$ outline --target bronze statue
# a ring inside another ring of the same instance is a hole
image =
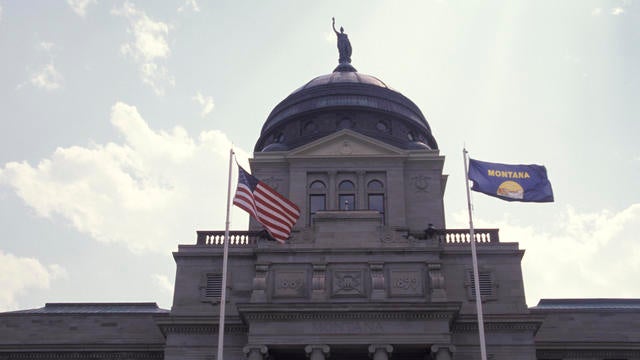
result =
[[[347,34],[344,33],[343,27],[340,27],[340,32],[337,31],[335,27],[335,18],[332,18],[332,26],[335,33],[337,37],[337,45],[339,52],[339,64],[347,64],[351,63],[352,48],[349,40]]]

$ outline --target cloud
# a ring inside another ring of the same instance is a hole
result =
[[[43,50],[48,53],[50,53],[53,48],[55,44],[51,42],[48,42],[44,41],[39,44],[39,47]]]
[[[175,79],[170,75],[165,64],[163,63],[170,54],[170,49],[168,43],[169,25],[160,21],[155,21],[148,17],[144,11],[136,9],[134,5],[126,1],[121,8],[112,10],[112,14],[126,18],[129,23],[128,31],[133,37],[130,41],[122,45],[120,49],[122,54],[130,57],[138,64],[141,77],[144,83],[150,86],[156,94],[163,95],[166,86],[175,86]]]
[[[515,225],[508,217],[495,223],[480,219],[473,219],[478,227],[500,228],[500,238],[502,242],[519,242],[521,248],[526,250],[522,263],[528,306],[535,305],[539,299],[547,297],[551,294],[557,298],[620,297],[640,297],[640,288],[632,284],[637,284],[637,275],[640,271],[640,244],[637,240],[637,232],[640,227],[640,202],[618,212],[602,211],[590,213],[579,213],[569,206],[555,223],[547,224],[543,230],[532,226]],[[465,217],[458,213],[458,221]]]
[[[134,252],[153,251],[164,252],[174,250],[178,243],[191,243],[196,229],[222,227],[225,214],[224,202],[227,177],[219,175],[226,172],[231,141],[220,131],[206,131],[193,138],[180,126],[168,131],[151,129],[135,107],[119,102],[111,108],[111,122],[125,140],[122,144],[111,143],[59,148],[48,158],[43,159],[35,166],[22,162],[10,162],[0,169],[0,183],[12,187],[18,196],[40,216],[57,221],[61,219],[79,231],[88,234],[98,241],[123,245]],[[236,149],[239,160],[248,159],[248,154],[241,149]],[[244,229],[247,222],[241,221],[234,226]]]
[[[325,41],[330,43],[336,41],[336,37],[335,33],[331,30],[326,30],[328,31],[324,32],[323,37]]]
[[[602,9],[600,8],[594,8],[591,13],[592,15],[597,16],[601,14],[602,13]]]
[[[626,11],[621,7],[616,7],[611,9],[611,14],[614,15],[620,15],[624,13]]]
[[[158,274],[154,274],[153,273],[152,278],[157,287],[164,291],[165,292],[172,294],[174,289],[173,283],[167,276]]]
[[[201,117],[204,117],[210,113],[211,113],[214,107],[213,98],[210,96],[204,96],[199,92],[197,92],[197,93],[192,99],[201,105]]]
[[[49,59],[47,64],[45,64],[36,71],[30,71],[29,80],[17,85],[18,90],[29,83],[38,88],[50,91],[58,89],[62,87],[63,77],[61,73],[56,68],[54,64],[54,58],[52,54],[55,43],[43,41],[37,45],[37,49],[44,53]]]
[[[47,90],[54,90],[59,89],[62,85],[63,77],[60,73],[55,67],[52,62],[47,64],[43,67],[37,71],[32,73],[29,80],[32,85],[39,88]]]
[[[76,14],[82,17],[84,17],[86,14],[87,7],[91,4],[95,4],[98,2],[95,0],[67,0],[67,3]]]
[[[188,9],[189,7],[192,11],[196,12],[200,12],[200,9],[196,1],[197,0],[185,0],[184,4],[177,9],[178,12],[182,12]]]
[[[49,288],[52,280],[66,276],[66,272],[61,266],[56,265],[45,266],[36,259],[32,258],[18,257],[12,254],[4,252],[0,249],[0,311],[5,311],[14,310],[19,308],[16,298],[27,290],[35,288],[44,289]]]

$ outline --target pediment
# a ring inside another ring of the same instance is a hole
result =
[[[377,156],[401,156],[406,155],[405,151],[396,147],[353,131],[345,129],[302,146],[292,151],[288,157],[354,157]]]

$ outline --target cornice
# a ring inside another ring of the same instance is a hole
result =
[[[165,335],[175,333],[200,333],[207,334],[218,333],[219,328],[218,321],[218,317],[178,316],[172,316],[171,318],[163,321],[158,321],[157,324],[161,331]],[[245,333],[249,330],[243,323],[241,319],[235,316],[227,316],[225,324],[225,333]]]
[[[185,333],[192,334],[217,334],[219,330],[219,326],[216,324],[207,325],[203,324],[174,324],[170,325],[160,325],[161,330],[165,335],[170,334],[178,334],[176,333],[185,334]],[[225,333],[248,333],[248,327],[243,325],[229,325],[225,324]]]
[[[536,348],[540,351],[546,351],[558,353],[558,352],[571,351],[588,351],[592,352],[599,351],[636,351],[640,352],[640,343],[632,340],[626,342],[622,341],[614,342],[606,342],[590,340],[583,341],[536,341]]]
[[[484,319],[484,327],[485,331],[514,331],[531,331],[535,333],[540,327],[542,325],[543,317],[528,315],[530,314],[510,315],[501,315],[487,315]],[[452,332],[477,332],[478,330],[476,315],[463,315],[457,319],[452,325]]]
[[[407,312],[389,313],[353,312],[347,313],[249,313],[245,314],[245,318],[249,321],[291,321],[324,320],[447,320],[452,318],[454,314],[450,312],[420,313],[411,313]]]
[[[445,320],[450,321],[459,313],[460,303],[429,304],[363,303],[313,304],[308,303],[284,304],[238,304],[238,309],[242,317],[248,321],[306,321],[329,320]]]
[[[48,351],[32,352],[19,352],[0,352],[0,360],[45,359],[57,359],[64,360],[68,359],[72,360],[79,359],[85,359],[108,360],[112,359],[117,360],[121,359],[126,360],[132,359],[149,360],[160,360],[164,359],[164,351],[142,351],[138,352],[126,351],[115,351],[111,352],[97,351],[72,351],[68,352],[58,351],[52,352]]]
[[[537,358],[571,358],[575,359],[598,358],[605,359],[609,358],[630,359],[636,359],[640,358],[640,349],[617,349],[595,350],[597,349],[589,350],[571,350],[567,349],[549,350],[545,349],[541,350],[539,348],[536,352]]]

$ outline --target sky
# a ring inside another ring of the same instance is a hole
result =
[[[415,102],[425,114],[445,160],[445,173],[449,175],[445,197],[447,228],[468,228],[462,148],[466,146],[471,157],[484,161],[546,165],[556,202],[541,204],[508,203],[477,193],[472,194],[475,227],[500,229],[500,242],[517,242],[525,252],[522,263],[527,304],[534,307],[541,298],[640,298],[640,189],[640,120],[640,0],[434,1],[208,1],[0,0],[0,311],[43,307],[46,302],[157,302],[162,308],[171,308],[175,264],[171,253],[181,244],[195,244],[197,230],[224,229],[228,152],[233,144],[241,164],[246,164],[265,119],[279,101],[314,77],[329,73],[337,64],[336,38],[331,29],[331,18],[348,33],[353,47],[353,64],[359,72],[374,75]],[[231,229],[245,230],[249,219],[238,208],[231,211]]]

